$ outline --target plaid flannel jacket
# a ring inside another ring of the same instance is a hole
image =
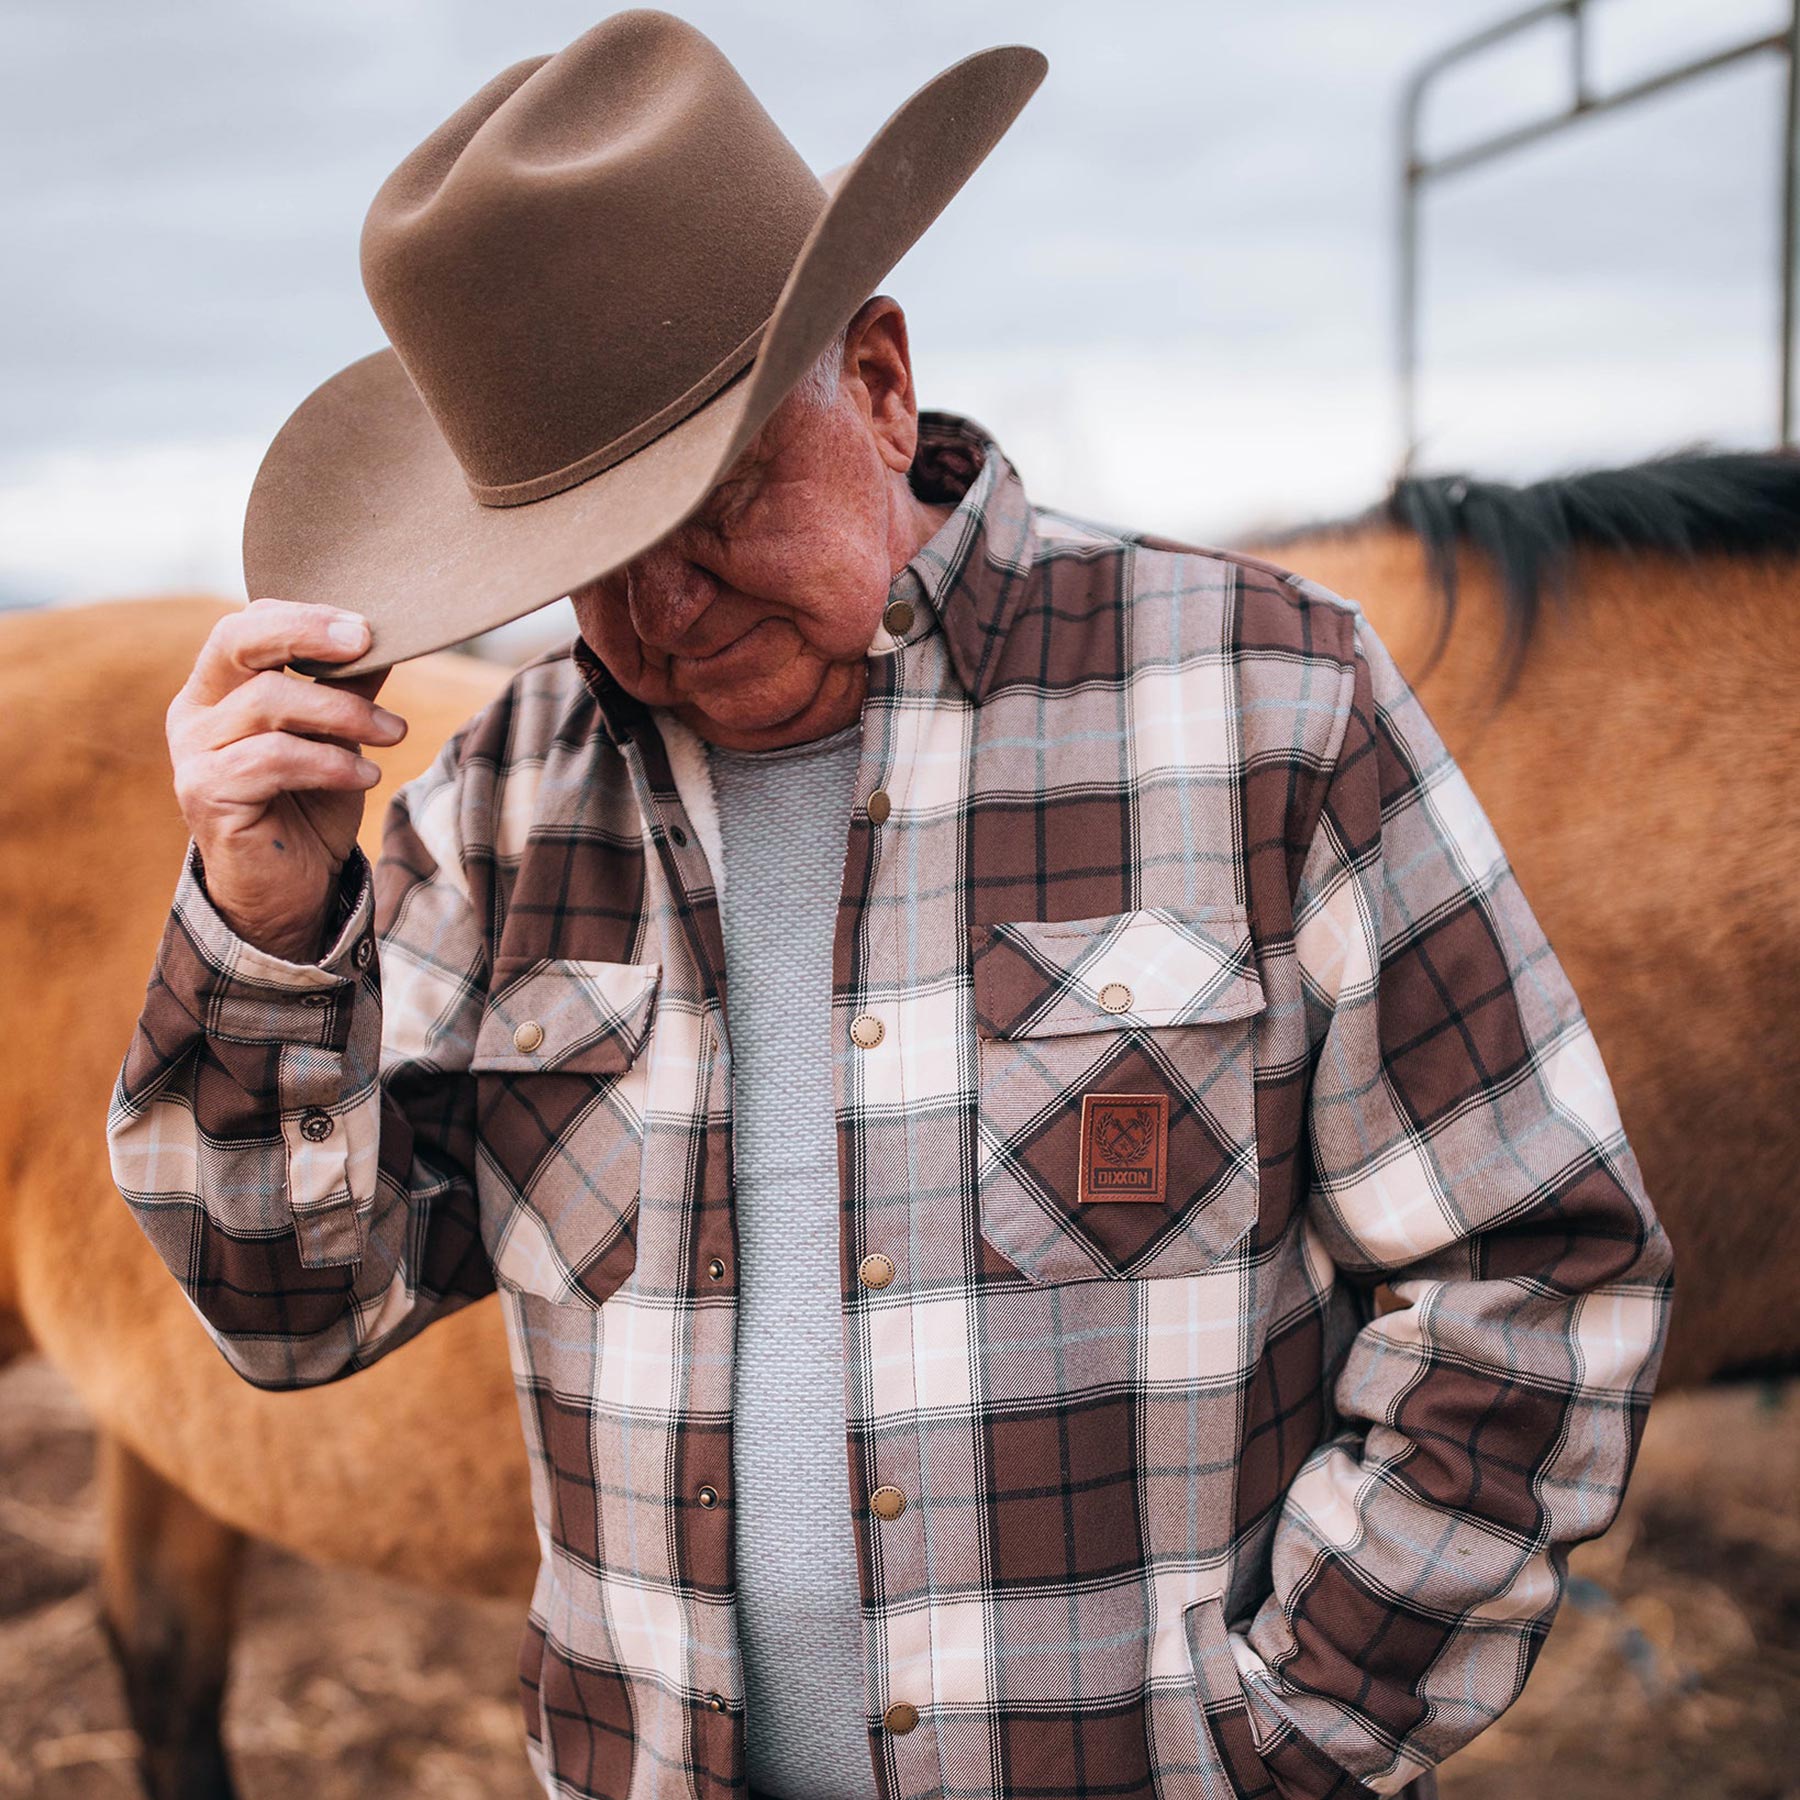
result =
[[[1267,563],[1081,523],[1031,506],[1005,456],[968,420],[927,414],[914,487],[958,508],[898,578],[874,640],[832,969],[846,1406],[872,1766],[883,1796],[1334,1797],[1398,1791],[1483,1728],[1516,1697],[1558,1601],[1567,1549],[1614,1517],[1661,1356],[1671,1266],[1587,1024],[1475,798],[1356,606]],[[631,699],[580,643],[531,664],[391,802],[380,863],[345,870],[342,933],[316,966],[272,959],[226,929],[189,857],[108,1126],[117,1183],[230,1362],[261,1386],[332,1381],[497,1286],[505,1310],[544,1553],[519,1666],[531,1757],[555,1796],[715,1796],[743,1788],[745,1719],[734,1623],[731,1446],[735,1278],[729,1020],[717,892],[717,824],[696,739]],[[1149,1156],[1136,1199],[1104,1183]]]

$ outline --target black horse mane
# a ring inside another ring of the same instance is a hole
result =
[[[1421,540],[1443,605],[1433,661],[1448,639],[1457,606],[1457,550],[1465,545],[1483,554],[1497,575],[1505,610],[1505,688],[1511,687],[1542,614],[1547,594],[1567,605],[1571,560],[1584,547],[1695,558],[1707,556],[1757,557],[1800,553],[1800,454],[1787,451],[1753,453],[1683,449],[1622,468],[1587,469],[1520,486],[1454,474],[1400,478],[1383,501],[1358,518],[1312,529],[1342,531],[1383,521],[1410,530]],[[1283,532],[1284,544],[1306,534]]]

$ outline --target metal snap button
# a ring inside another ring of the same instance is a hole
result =
[[[545,1034],[541,1025],[535,1020],[522,1021],[514,1030],[513,1035],[514,1048],[518,1053],[528,1055],[536,1051],[543,1043]]]
[[[678,824],[671,827],[668,834],[671,840],[678,848],[686,847],[688,840],[688,833]]]
[[[891,1520],[899,1517],[907,1505],[905,1494],[897,1485],[882,1485],[874,1490],[870,1497],[871,1510],[883,1520]]]
[[[872,1253],[862,1258],[858,1270],[859,1278],[864,1285],[872,1289],[882,1289],[891,1284],[895,1277],[895,1265],[889,1257],[880,1253]]]
[[[724,1713],[727,1709],[727,1703],[724,1697],[715,1692],[707,1695],[705,1699],[705,1704],[708,1709],[716,1713]]]
[[[883,624],[890,635],[897,638],[902,636],[911,629],[914,621],[914,608],[911,603],[902,600],[890,603],[884,611]]]
[[[323,1142],[333,1134],[334,1121],[328,1113],[320,1109],[314,1108],[303,1112],[300,1122],[300,1129],[303,1136],[311,1142]]]
[[[699,1505],[703,1508],[711,1509],[717,1506],[719,1499],[716,1489],[709,1485],[704,1485],[698,1491],[697,1498]]]
[[[867,815],[872,822],[878,824],[885,822],[890,815],[891,807],[890,797],[885,789],[877,789],[870,794],[865,804]]]
[[[375,946],[372,938],[366,936],[357,942],[352,953],[352,961],[359,970],[367,970],[375,955]]]
[[[887,1707],[882,1719],[888,1731],[896,1735],[904,1735],[912,1731],[920,1721],[918,1711],[911,1703],[897,1702]]]
[[[1123,983],[1114,981],[1107,984],[1100,990],[1098,998],[1101,1006],[1110,1012],[1118,1013],[1128,1010],[1133,1002],[1133,994],[1131,988]]]
[[[711,1280],[718,1281],[724,1278],[726,1271],[724,1262],[718,1258],[712,1258],[707,1265],[707,1274]]]
[[[880,1043],[885,1034],[885,1028],[881,1020],[874,1015],[862,1014],[854,1019],[850,1027],[850,1035],[854,1043],[860,1047],[869,1048]]]

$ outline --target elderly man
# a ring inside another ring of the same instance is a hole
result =
[[[1472,795],[1357,608],[1283,569],[1044,512],[993,439],[965,418],[918,413],[902,312],[870,291],[1011,122],[1042,72],[1032,52],[987,52],[920,90],[828,190],[806,171],[710,44],[674,19],[639,12],[497,78],[395,171],[364,230],[364,274],[394,347],[332,379],[285,426],[259,476],[245,538],[255,602],[217,628],[168,719],[177,788],[194,840],[109,1124],[119,1186],[233,1367],[269,1388],[331,1382],[497,1287],[510,1338],[544,1556],[520,1663],[533,1764],[554,1796],[1055,1797],[1348,1796],[1429,1788],[1431,1768],[1511,1703],[1556,1606],[1567,1547],[1605,1528],[1621,1497],[1659,1358],[1670,1264],[1580,1009]],[[580,639],[530,665],[392,801],[373,870],[354,845],[373,766],[356,753],[406,728],[373,700],[383,667],[572,591]]]

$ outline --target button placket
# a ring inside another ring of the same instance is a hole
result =
[[[898,890],[905,874],[904,858],[889,854],[895,843],[889,823],[903,798],[906,771],[903,748],[911,721],[901,702],[907,690],[909,661],[900,642],[894,657],[885,660],[877,698],[886,715],[885,728],[899,739],[874,774],[878,783],[862,801],[863,814],[871,828],[867,894],[872,903],[881,894],[893,917],[893,969],[905,967],[902,919],[907,911]],[[864,1009],[853,1016],[847,1029],[855,1054],[882,1056],[898,1054],[898,1013],[885,1017]],[[893,1523],[910,1510],[906,1488],[896,1481],[883,1481],[869,1493],[865,1529],[878,1533],[908,1530]],[[891,1288],[898,1278],[895,1257],[872,1248],[857,1261],[857,1280],[867,1296]],[[895,1739],[912,1733],[920,1722],[919,1708],[909,1700],[892,1698],[881,1715],[880,1725]],[[913,601],[891,600],[882,623],[897,641],[916,627],[918,609]],[[921,1447],[916,1440],[894,1444],[897,1470],[912,1484]],[[886,1605],[879,1572],[870,1598],[879,1615]],[[904,1113],[904,1059],[892,1079],[898,1085]],[[863,1308],[862,1343],[867,1350],[867,1307]],[[885,1560],[877,1555],[869,1566],[878,1571]],[[896,1208],[888,1217],[904,1217],[904,1209]],[[895,1197],[885,1193],[876,1198],[890,1203]],[[863,1196],[865,1221],[869,1200]]]

